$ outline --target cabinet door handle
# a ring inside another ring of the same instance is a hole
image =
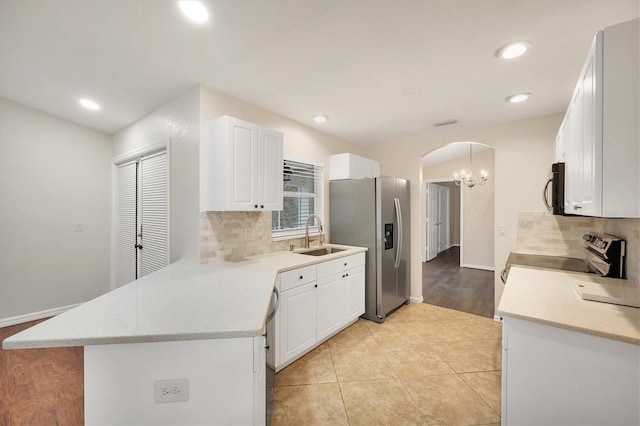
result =
[[[253,208],[256,208],[257,210],[258,206],[257,204],[253,206],[255,207]]]
[[[347,277],[350,275],[347,273],[346,276]]]
[[[303,279],[303,275],[300,275],[299,278],[301,281]]]
[[[319,286],[316,284],[315,283],[314,288],[317,288]]]
[[[347,266],[347,263],[345,261],[344,266]]]
[[[577,210],[582,209],[582,206],[578,205],[574,205],[574,210]]]
[[[261,205],[260,208],[263,209],[264,207],[264,205]]]

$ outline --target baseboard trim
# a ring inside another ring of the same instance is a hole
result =
[[[422,303],[424,300],[423,296],[419,296],[421,297],[410,297],[410,302],[413,303]]]
[[[498,322],[502,322],[502,317],[498,315],[494,315],[494,321]]]
[[[0,328],[6,327],[32,321],[50,317],[58,315],[78,306],[82,304],[80,303],[75,304],[36,312],[0,319]]]
[[[475,269],[485,270],[495,272],[495,268],[493,267],[485,266],[481,265],[467,264],[466,263],[462,264],[462,268],[463,267]]]

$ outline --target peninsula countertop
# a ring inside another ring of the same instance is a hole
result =
[[[185,261],[178,261],[160,270],[114,290],[4,340],[2,348],[9,349],[53,347],[211,339],[258,336],[264,333],[265,319],[270,307],[272,295],[278,273],[366,251],[366,248],[327,244],[326,246],[346,249],[339,252],[317,257],[286,251],[250,257],[242,260],[203,264]]]
[[[592,275],[512,266],[497,312],[498,315],[523,319],[561,328],[640,345],[640,308],[631,307],[593,301],[583,300],[574,288],[574,284],[594,283],[624,285],[632,285],[624,280],[598,277]]]

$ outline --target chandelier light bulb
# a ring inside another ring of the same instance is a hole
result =
[[[454,179],[454,183],[459,186],[463,184],[469,188],[473,188],[476,184],[483,185],[488,179],[488,172],[484,169],[480,171],[480,178],[476,177],[473,172],[472,159],[472,146],[470,143],[469,148],[469,170],[462,169],[460,173],[454,172],[453,175]]]

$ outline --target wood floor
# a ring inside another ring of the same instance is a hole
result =
[[[81,347],[59,348],[24,350],[0,350],[0,425],[6,426],[35,425],[41,426],[58,425],[82,425],[84,421],[84,388],[83,371],[84,363],[82,346]],[[0,329],[0,341],[16,333],[34,325],[41,321],[34,321]]]
[[[422,264],[423,288],[423,294],[424,302],[430,304],[490,318],[494,317],[494,272],[468,268],[460,268],[459,247],[453,247],[442,252],[433,260]]]

